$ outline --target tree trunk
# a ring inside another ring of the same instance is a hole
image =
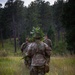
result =
[[[2,28],[1,31],[1,38],[2,48],[4,48],[4,44],[3,39]]]

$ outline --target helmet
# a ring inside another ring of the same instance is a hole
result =
[[[37,39],[41,38],[39,39],[43,38],[44,34],[42,30],[41,31],[40,27],[33,27],[32,31],[29,33],[32,34],[32,37]]]

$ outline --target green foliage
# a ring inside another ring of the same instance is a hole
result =
[[[74,2],[70,1],[69,3],[63,3],[63,0],[57,0],[57,2],[52,6],[51,7],[49,2],[45,2],[44,0],[36,0],[30,3],[28,7],[24,7],[24,2],[20,0],[7,0],[6,4],[5,2],[5,6],[4,8],[0,8],[0,29],[3,29],[2,32],[4,38],[9,38],[11,39],[13,37],[18,38],[17,46],[23,44],[21,43],[25,42],[25,38],[29,36],[30,37],[29,39],[30,41],[34,41],[33,37],[37,36],[34,34],[36,33],[42,37],[44,36],[43,32],[42,31],[43,29],[44,33],[47,33],[49,38],[51,39],[53,44],[58,51],[60,50],[59,54],[60,53],[61,55],[61,49],[60,51],[61,47],[63,51],[64,51],[62,47],[63,45],[66,49],[66,47],[65,43],[64,45],[58,42],[62,41],[61,40],[61,37],[64,36],[65,31],[64,30],[65,27],[66,31],[66,38],[68,46],[68,48],[69,50],[74,52],[75,50],[74,45],[75,47],[75,40],[74,42],[75,35],[74,30],[75,32],[75,28],[74,21],[75,23],[74,14],[74,9],[75,5],[73,4]],[[5,50],[14,50],[14,42],[11,47],[10,45],[12,44],[5,43]],[[64,18],[63,22],[64,28],[62,28],[61,17],[62,19],[62,13],[63,15],[63,20]],[[30,32],[32,29],[33,28],[32,34],[33,34],[31,38],[30,33]],[[59,43],[58,47],[55,46],[55,43]],[[36,26],[40,24],[40,30],[39,27]],[[63,11],[63,7],[64,5],[64,9]],[[70,2],[71,2],[71,6],[70,3]],[[64,37],[63,39],[65,39]],[[41,33],[38,33],[39,32]]]
[[[17,52],[15,54],[14,49],[14,39],[12,38],[10,42],[10,39],[8,39],[4,40],[4,47],[3,49],[0,42],[0,56],[2,57],[5,56],[3,57],[10,56],[21,56],[21,52],[18,42],[18,38],[17,40],[17,44],[16,42],[17,48]]]
[[[51,10],[50,3],[48,1],[46,2],[42,0],[42,2],[41,0],[38,4],[38,9],[40,16],[39,17],[41,25],[41,27],[45,33],[47,33],[49,29],[49,27],[51,24]]]
[[[43,38],[44,37],[44,33],[43,32],[40,28],[41,27],[33,27],[32,31],[29,33],[32,34],[33,39],[34,37],[38,37]]]
[[[75,32],[74,34],[75,30],[75,17],[74,19],[75,15],[75,10],[74,12],[75,6],[75,1],[73,0],[69,0],[68,2],[64,4],[63,12],[62,17],[63,15],[62,23],[63,21],[63,26],[66,30],[66,39],[68,46],[69,47],[67,47],[70,52],[75,54]]]
[[[25,32],[21,34],[19,40],[21,41],[19,43],[20,45],[25,42],[26,38],[26,33]]]
[[[41,24],[41,27],[45,33],[46,32],[48,31],[48,28],[50,24],[51,15],[50,12],[50,7],[49,2],[46,2],[42,0],[36,0],[32,2],[31,2],[29,6],[28,7],[27,21],[29,25],[29,27],[30,31],[33,26],[35,27],[40,24]]]
[[[53,26],[50,26],[47,34],[49,39],[51,39],[52,43],[53,47],[54,46],[55,38],[54,31],[52,27]]]
[[[59,42],[61,39],[61,31],[63,33],[64,28],[62,26],[62,21],[61,23],[62,15],[63,11],[62,13],[64,2],[63,4],[63,0],[57,0],[51,8],[51,12],[52,22],[53,25],[52,26],[54,29],[55,34],[57,34],[57,38],[56,38]],[[55,37],[56,37],[56,36],[55,35]]]
[[[54,47],[53,50],[54,54],[65,55],[69,53],[67,50],[67,43],[64,41],[61,41],[57,42],[55,45],[54,43]]]
[[[25,41],[23,39],[26,37],[22,37],[25,36],[29,35],[29,33],[34,25],[34,27],[35,27],[40,24],[42,29],[45,31],[43,32],[47,32],[48,30],[48,28],[50,24],[50,15],[51,17],[50,12],[50,7],[49,2],[46,2],[42,0],[36,0],[30,3],[31,4],[27,7],[25,7],[23,6],[24,2],[20,0],[14,0],[16,1],[12,0],[7,0],[7,3],[6,1],[5,5],[3,9],[3,12],[1,16],[2,16],[1,21],[2,21],[1,24],[3,28],[3,37],[6,38],[12,37],[14,34],[17,38],[18,37],[22,38],[20,42],[21,42]],[[19,36],[22,35],[23,35],[23,36]],[[10,13],[9,11],[10,9]]]

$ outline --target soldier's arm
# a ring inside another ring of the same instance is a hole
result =
[[[49,41],[49,45],[52,49],[52,42],[49,38],[48,40]]]
[[[49,47],[46,43],[45,45],[45,52],[47,57],[50,57],[51,53],[51,49],[52,51],[51,47]]]
[[[21,46],[21,52],[23,52],[24,47],[25,43],[24,42]]]
[[[31,57],[32,55],[32,49],[31,44],[30,44],[27,49],[27,56]]]
[[[51,47],[49,47],[46,43],[45,46],[45,56],[48,64],[50,62],[51,50],[52,50]]]
[[[23,52],[26,47],[27,47],[27,43],[23,43],[21,46],[21,51]]]

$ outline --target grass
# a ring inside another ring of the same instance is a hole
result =
[[[23,57],[0,57],[0,75],[29,75],[29,71],[25,66],[22,59],[21,58]],[[75,58],[73,57],[51,57],[50,66],[50,72],[45,75],[75,75]]]
[[[0,60],[0,75],[27,75],[28,71],[27,67],[26,69],[25,66],[22,59],[20,58],[22,57],[1,57]]]
[[[14,53],[14,46],[13,39],[11,39],[11,42],[8,38],[7,40],[4,40],[4,48],[2,48],[1,43],[0,41],[0,75],[29,75],[29,71],[25,66],[22,59],[21,54],[22,56],[20,49],[21,48],[18,48],[19,47],[17,43],[17,47],[17,53]],[[57,57],[51,57],[50,66],[50,72],[45,75],[75,75],[75,57],[71,57],[69,54],[68,57],[59,57],[61,56]]]
[[[10,39],[8,39],[4,40],[4,48],[2,48],[2,45],[0,41],[0,56],[15,56],[13,55],[17,56],[21,56],[22,55],[21,52],[20,47],[17,40],[16,43],[17,52],[15,54],[14,45],[14,39],[12,38],[10,42]]]
[[[52,59],[51,57],[50,70],[50,75],[75,75],[75,58],[73,57],[53,57]]]

